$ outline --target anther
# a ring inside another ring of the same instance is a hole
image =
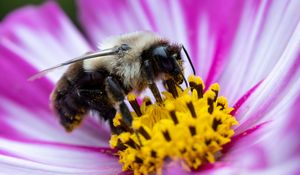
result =
[[[205,142],[206,145],[208,145],[213,141],[210,139],[206,139]]]
[[[210,87],[210,90],[215,93],[214,98],[213,100],[216,101],[217,99],[220,88],[220,86],[219,85],[215,83],[216,84],[212,84]]]
[[[186,148],[183,148],[183,149],[179,151],[183,154],[187,152]]]
[[[220,110],[224,110],[225,109],[225,105],[221,103],[218,102],[217,105],[218,106],[222,107],[220,109]]]
[[[191,87],[191,91],[196,90],[198,95],[199,100],[201,98],[203,98],[203,89],[202,91],[203,88],[201,84],[199,85],[197,85],[197,84],[193,82],[189,82],[189,86]]]
[[[122,143],[120,139],[118,139],[117,143],[117,147],[115,147],[119,150],[124,150],[128,147]]]
[[[225,97],[221,96],[217,98],[217,106],[219,107],[220,105],[220,109],[221,111],[224,110],[227,106],[227,101]]]
[[[146,106],[148,106],[152,104],[151,99],[147,97],[146,97],[142,100],[144,101]]]
[[[178,120],[175,112],[173,109],[173,111],[169,111],[169,113],[175,125],[178,124]]]
[[[208,98],[207,101],[209,108],[208,106],[208,111],[211,115],[214,109],[214,99]]]
[[[212,127],[214,131],[216,131],[219,125],[222,124],[221,120],[214,118],[213,120]]]
[[[218,91],[213,89],[212,90],[215,94],[213,101],[216,101],[218,96]]]
[[[151,151],[151,157],[156,158],[157,156],[157,155],[156,151],[152,150]]]
[[[174,80],[170,79],[166,80],[165,81],[167,87],[167,90],[172,94],[174,98],[178,97],[178,93],[176,88],[176,84],[175,84]]]
[[[170,142],[171,140],[171,138],[168,131],[167,130],[162,132],[164,137],[166,141]]]
[[[139,133],[147,140],[151,139],[151,137],[147,131],[142,127],[141,126],[138,130]]]
[[[139,164],[142,164],[143,163],[143,159],[140,158],[136,156],[135,158],[135,162]]]
[[[130,104],[134,110],[137,115],[138,116],[140,117],[142,115],[139,104],[138,103],[136,99],[135,95],[130,93],[127,97]]]
[[[203,98],[203,92],[204,86],[203,82],[200,77],[190,76],[189,79],[189,86],[191,87],[191,91],[193,91],[195,89],[197,92],[199,100],[201,98]]]
[[[131,147],[135,149],[139,149],[140,148],[139,145],[136,144],[135,141],[130,138],[129,139],[127,142],[124,143]]]
[[[140,136],[137,131],[134,131],[135,134],[139,143],[139,146],[142,147],[143,145],[141,141]]]
[[[168,102],[165,106],[168,110],[172,120],[173,120],[173,121],[175,125],[178,124],[179,121],[178,120],[177,115],[176,117],[175,106],[173,104],[169,103]]]
[[[193,105],[191,101],[189,102],[187,102],[187,106],[193,118],[196,118],[197,117],[194,106]]]
[[[191,136],[197,135],[196,134],[196,128],[193,126],[189,126],[189,130],[191,134]]]

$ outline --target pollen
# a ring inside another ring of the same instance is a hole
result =
[[[148,98],[143,99],[141,104],[137,103],[136,97],[132,94],[128,94],[128,100],[134,110],[132,113],[133,119],[132,125],[130,130],[117,134],[112,135],[110,142],[111,147],[118,149],[119,162],[123,165],[123,170],[131,170],[136,175],[144,174],[145,175],[154,173],[161,174],[163,166],[167,161],[180,161],[183,167],[188,171],[196,169],[202,165],[208,163],[213,163],[218,160],[221,154],[222,146],[230,142],[231,138],[234,134],[232,126],[238,124],[234,117],[230,114],[233,109],[228,106],[227,98],[219,96],[220,86],[217,84],[213,84],[204,92],[205,87],[203,82],[200,77],[191,75],[188,80],[190,87],[183,89],[177,88],[176,96],[169,92],[163,92],[163,103],[154,103]],[[116,127],[122,125],[122,117],[118,113],[113,123]]]

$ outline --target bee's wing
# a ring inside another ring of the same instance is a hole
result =
[[[42,77],[53,70],[76,62],[81,61],[88,59],[91,59],[104,56],[113,55],[119,55],[121,56],[127,52],[130,48],[128,45],[124,44],[119,47],[97,51],[83,55],[84,56],[77,57],[68,61],[57,65],[50,68],[44,70],[28,78],[29,81],[31,81]]]

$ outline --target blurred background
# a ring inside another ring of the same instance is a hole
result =
[[[16,9],[26,5],[37,5],[42,3],[46,1],[44,0],[0,0],[0,21],[10,12]],[[76,7],[75,0],[59,0],[55,2],[57,2],[65,12],[72,20],[77,26],[78,28],[78,22],[76,18]]]

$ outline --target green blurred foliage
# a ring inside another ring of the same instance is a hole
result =
[[[9,13],[14,10],[23,6],[30,5],[37,5],[47,1],[44,0],[0,0],[0,21]],[[78,27],[78,22],[76,16],[76,7],[75,0],[57,0],[56,2],[58,3],[65,12],[72,20]]]

